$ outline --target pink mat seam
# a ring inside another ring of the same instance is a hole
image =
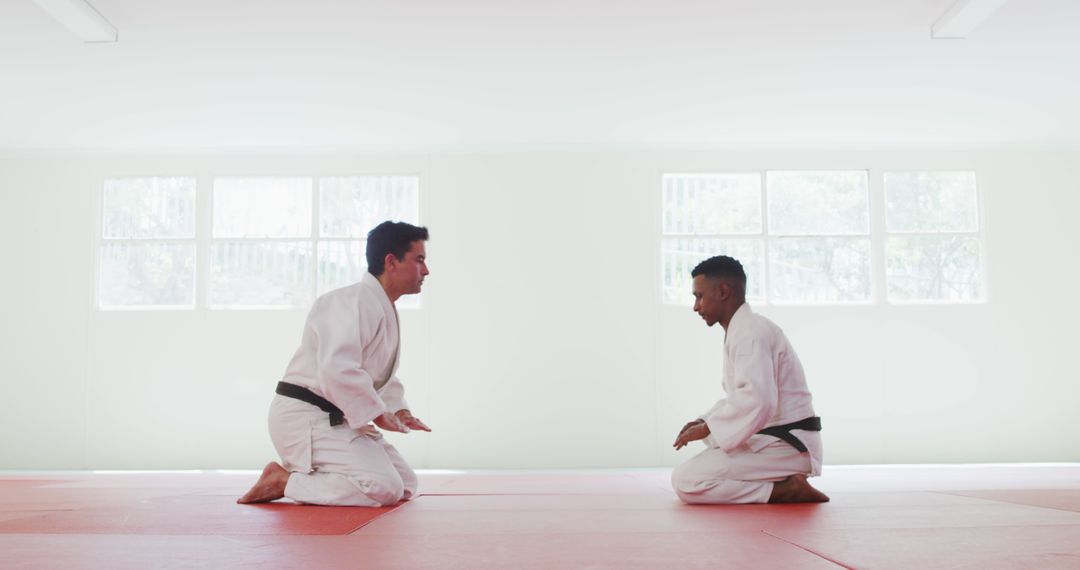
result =
[[[356,527],[347,532],[343,533],[344,536],[350,535],[355,533],[364,527],[381,518],[409,504],[410,501],[402,501],[395,505],[390,509],[371,518],[363,522]],[[422,494],[416,496],[413,500],[420,498]]]
[[[1015,500],[966,495],[961,492],[952,492],[942,491],[937,493],[948,495],[969,498],[973,498],[992,502],[1016,505],[1025,506],[1035,508],[1042,508],[1059,511],[1076,513],[1078,511],[1072,508],[1033,504]]]
[[[824,560],[848,570],[857,570],[852,567],[846,565],[832,558],[814,550],[789,540],[765,530],[761,530],[762,533],[807,552]]]

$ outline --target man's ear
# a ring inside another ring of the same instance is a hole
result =
[[[717,283],[718,290],[720,293],[720,299],[725,300],[731,296],[733,292],[730,284],[726,280],[722,280]]]
[[[399,261],[396,256],[392,253],[388,253],[384,258],[384,270],[390,268],[392,264],[397,264]]]

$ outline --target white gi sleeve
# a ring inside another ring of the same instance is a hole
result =
[[[770,351],[760,339],[748,338],[741,341],[734,347],[733,378],[733,390],[712,412],[706,420],[710,430],[710,442],[729,453],[742,445],[758,431],[766,426],[777,405],[778,389]]]
[[[386,406],[389,412],[396,412],[403,409],[410,408],[404,398],[404,387],[401,381],[396,376],[392,376],[378,392]]]
[[[364,368],[363,348],[374,338],[379,326],[378,317],[365,314],[362,306],[358,315],[356,306],[341,297],[319,298],[308,317],[307,326],[316,337],[316,362],[318,381],[327,399],[341,409],[350,427],[358,430],[387,411],[386,406],[374,388],[372,375]]]
[[[698,419],[702,420],[706,420],[717,410],[724,405],[726,399],[721,399],[716,403],[706,412],[698,416]]]

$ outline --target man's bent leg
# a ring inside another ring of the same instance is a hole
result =
[[[728,504],[767,503],[774,496],[774,482],[785,482],[791,475],[810,473],[810,461],[808,456],[799,453],[784,442],[778,442],[755,452],[747,449],[729,453],[713,448],[707,449],[674,470],[672,476],[673,486],[680,499],[691,504]]]
[[[400,482],[395,484],[392,480],[381,480],[376,478],[349,476],[337,473],[314,472],[309,474],[296,473],[292,474],[284,491],[285,496],[299,503],[338,506],[382,507],[395,504],[400,500],[402,495]]]
[[[733,479],[730,475],[730,456],[718,449],[708,449],[675,468],[672,474],[672,482],[675,492],[682,501],[688,504],[742,504],[767,502],[772,490],[772,483],[765,481],[750,481]]]
[[[396,449],[384,439],[381,440],[385,452],[391,463],[403,482],[403,500],[409,500],[415,496],[418,486],[418,480],[415,472]]]
[[[328,425],[311,428],[311,462],[313,469],[311,473],[293,472],[284,491],[285,496],[295,501],[309,504],[376,507],[396,504],[405,493],[404,483],[383,448],[382,436],[378,434],[362,434],[343,425],[332,427]]]
[[[310,429],[312,408],[303,402],[277,395],[271,405],[268,417],[268,422],[271,439],[282,460],[282,464],[271,462],[265,466],[258,480],[249,491],[236,501],[241,504],[268,502],[283,498],[286,485],[291,472],[310,470]]]

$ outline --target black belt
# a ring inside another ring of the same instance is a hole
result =
[[[821,422],[820,417],[815,416],[791,423],[777,426],[768,427],[757,432],[757,434],[769,435],[783,440],[793,446],[800,452],[807,452],[808,450],[804,443],[791,433],[791,430],[821,431]]]
[[[278,382],[276,389],[276,393],[284,396],[303,401],[316,406],[324,411],[329,413],[330,426],[336,426],[344,423],[344,415],[342,410],[324,398],[303,387],[284,382]]]

